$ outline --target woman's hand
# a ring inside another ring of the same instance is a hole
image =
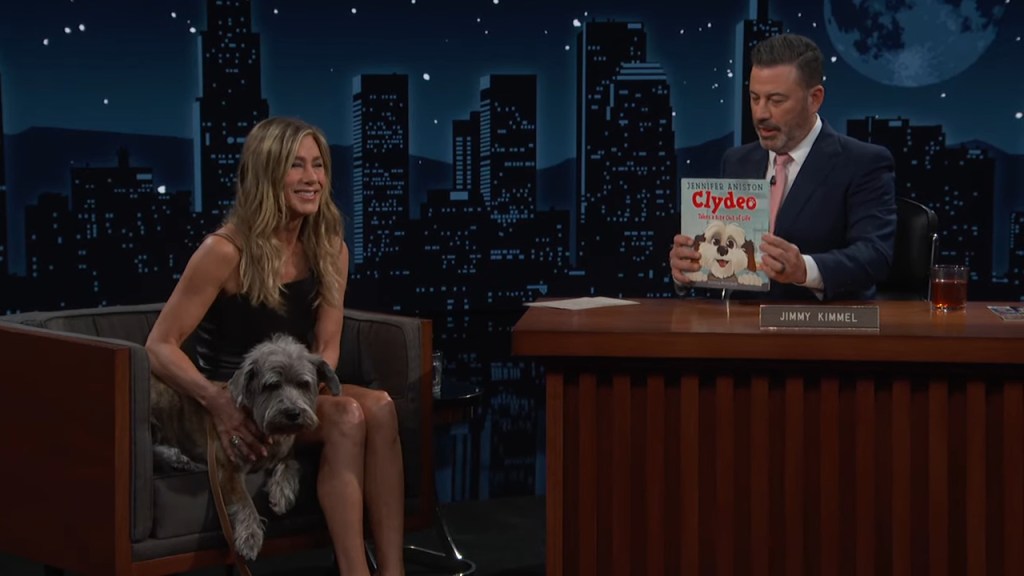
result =
[[[206,403],[206,407],[210,414],[225,453],[235,462],[254,461],[259,457],[267,457],[266,439],[249,416],[234,402],[226,388],[219,388]]]

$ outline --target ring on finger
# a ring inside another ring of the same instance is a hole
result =
[[[241,440],[240,436],[236,435],[232,435],[230,439],[230,442],[233,447],[238,448],[241,444]]]

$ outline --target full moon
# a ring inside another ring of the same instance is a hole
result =
[[[998,22],[1004,11],[1005,0],[825,0],[825,19],[829,37],[842,58],[861,74],[884,84],[906,87],[926,86],[952,78],[974,64],[996,37]]]

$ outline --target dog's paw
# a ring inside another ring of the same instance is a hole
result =
[[[238,554],[249,561],[255,560],[262,547],[264,536],[264,526],[254,508],[245,508],[232,515],[232,521],[234,532],[235,547]]]
[[[248,561],[255,561],[263,544],[263,531],[254,529],[246,531],[238,531],[235,535],[235,547],[238,554]]]
[[[737,279],[738,283],[745,285],[754,286],[759,286],[763,284],[764,280],[756,274],[744,274],[738,276]]]
[[[279,463],[274,467],[267,484],[269,505],[272,511],[278,515],[282,515],[289,511],[295,504],[299,488],[299,478],[301,471],[299,464],[294,460],[286,460]]]
[[[157,469],[181,472],[193,472],[205,470],[205,467],[198,464],[183,453],[177,448],[172,446],[159,444],[153,446],[154,456],[154,461]]]

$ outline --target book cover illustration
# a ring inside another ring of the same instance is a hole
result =
[[[694,247],[700,255],[701,270],[687,275],[695,287],[764,291],[769,291],[769,279],[761,269],[760,238],[769,230],[770,198],[770,185],[768,179],[690,178],[682,178],[681,183],[681,234],[694,239]]]

